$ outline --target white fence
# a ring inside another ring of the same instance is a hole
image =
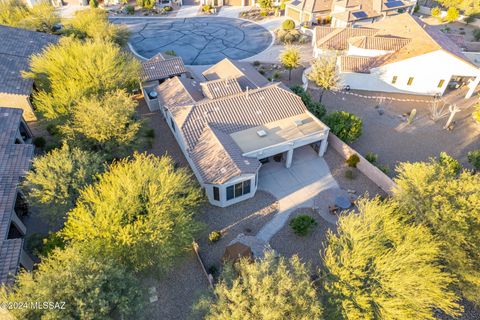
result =
[[[329,146],[336,150],[343,158],[348,159],[351,155],[356,154],[359,156],[360,160],[357,165],[357,169],[361,172],[379,187],[391,196],[392,190],[397,186],[390,177],[389,177],[378,168],[365,159],[362,155],[345,143],[332,133],[330,132],[328,139]]]

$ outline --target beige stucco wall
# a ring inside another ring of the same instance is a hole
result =
[[[10,107],[23,109],[23,118],[27,121],[32,121],[37,120],[33,110],[32,106],[29,100],[29,96],[3,93],[0,93],[0,107]]]

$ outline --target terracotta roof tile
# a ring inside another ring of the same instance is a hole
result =
[[[159,53],[150,59],[142,63],[141,78],[142,81],[162,80],[173,76],[182,74],[187,72],[183,60],[179,57],[170,56]]]
[[[241,87],[236,79],[220,79],[216,80],[203,82],[201,84],[202,89],[205,96],[210,99],[215,99],[236,94],[241,93],[242,91]]]

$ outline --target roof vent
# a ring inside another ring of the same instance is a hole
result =
[[[246,165],[250,165],[250,162],[248,160],[244,160],[244,162]]]
[[[222,167],[220,170],[220,171],[222,174],[226,173],[227,169],[226,171],[226,168]]]
[[[258,136],[261,137],[265,137],[267,134],[268,133],[264,130],[258,130],[257,133]]]
[[[297,127],[302,125],[303,124],[303,120],[299,119],[297,120],[294,121],[294,122]]]

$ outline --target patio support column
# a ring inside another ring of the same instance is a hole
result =
[[[286,163],[285,164],[286,168],[290,168],[292,163],[293,155],[293,148],[291,149],[289,149],[287,153]]]
[[[480,76],[479,74],[469,85],[469,90],[466,95],[465,98],[465,99],[469,99],[473,94],[478,85],[479,85],[480,81]]]
[[[323,156],[326,151],[328,143],[327,138],[325,138],[325,139],[321,141],[320,147],[318,152],[318,156],[321,157]]]

